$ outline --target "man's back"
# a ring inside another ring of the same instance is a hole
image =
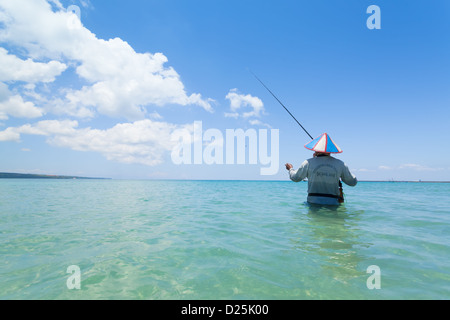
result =
[[[339,187],[339,181],[341,178],[343,182],[350,186],[354,186],[358,183],[356,177],[352,175],[347,166],[342,161],[330,156],[320,156],[306,160],[297,171],[290,169],[290,179],[297,182],[307,178],[308,180],[308,202],[321,204],[334,205],[338,205]]]

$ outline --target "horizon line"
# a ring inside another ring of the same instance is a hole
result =
[[[189,179],[173,178],[118,178],[96,177],[87,177],[67,175],[45,174],[20,173],[4,172],[0,172],[0,179],[58,179],[73,179],[96,180],[137,180],[160,181],[246,181],[253,182],[251,181],[260,182],[290,182],[289,178],[285,180],[275,179],[199,179],[193,178]],[[392,179],[388,180],[358,180],[358,182],[398,182],[421,183],[450,183],[450,181],[444,180],[399,180],[395,180]],[[307,180],[303,180],[302,182],[307,182]]]
[[[58,178],[54,177],[48,176],[48,178],[42,177],[0,177],[0,180],[93,180],[126,181],[179,181],[190,182],[188,181],[196,182],[194,181],[201,182],[244,182],[284,182],[289,183],[293,181],[287,180],[268,180],[246,179],[176,179],[166,178],[168,179],[138,178],[104,178],[82,177],[60,176]],[[358,183],[450,183],[450,181],[428,181],[406,180],[394,180],[396,181],[388,180],[358,180]],[[307,181],[300,181],[303,182],[309,182]]]

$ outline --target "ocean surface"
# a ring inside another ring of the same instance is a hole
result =
[[[338,208],[315,207],[305,204],[307,183],[242,181],[151,181],[99,180],[36,180],[6,179],[0,181],[0,299],[158,299],[162,300],[213,299],[450,299],[450,183],[360,182],[355,188],[345,187],[346,203]],[[71,273],[70,265],[78,267],[80,272]],[[80,283],[80,289],[72,288],[75,283]]]

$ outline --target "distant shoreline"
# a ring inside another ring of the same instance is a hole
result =
[[[101,179],[103,180],[108,179],[110,178],[98,178],[90,177],[68,176],[56,175],[34,174],[30,174],[10,173],[6,173],[0,172],[0,179],[59,179],[63,180],[78,179],[88,179],[92,180],[97,179],[97,180]]]

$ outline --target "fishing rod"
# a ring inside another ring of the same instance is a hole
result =
[[[308,132],[300,123],[285,106],[275,95],[257,76],[251,71],[249,70],[252,75],[260,82],[279,103],[289,114],[297,123],[306,133],[312,140],[314,139]]]

